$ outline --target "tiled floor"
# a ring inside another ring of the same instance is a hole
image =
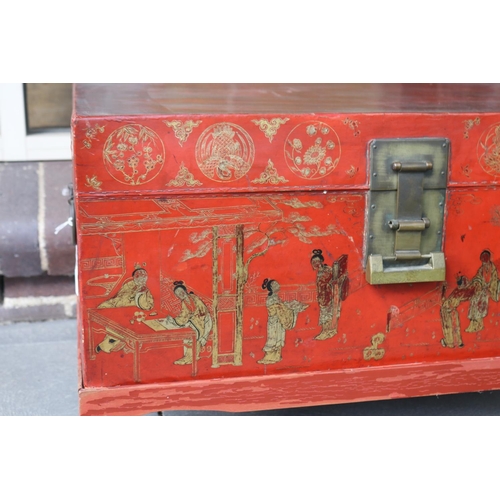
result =
[[[59,320],[35,323],[15,323],[8,325],[0,325],[0,415],[78,415],[77,378],[76,320]]]
[[[76,320],[58,320],[38,323],[18,323],[7,325],[0,325],[0,415],[38,415],[69,416],[78,414],[76,344]],[[477,393],[349,404],[260,412],[242,413],[237,415],[318,415],[329,416],[372,415],[500,415],[500,391],[489,391],[482,393]],[[192,411],[163,412],[164,416],[233,415],[228,413]]]

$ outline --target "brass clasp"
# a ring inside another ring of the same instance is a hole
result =
[[[366,250],[366,276],[369,283],[379,284],[445,280],[444,256],[441,251],[445,196],[449,150],[449,141],[445,139],[392,139],[371,141],[369,155],[371,180],[367,219]]]

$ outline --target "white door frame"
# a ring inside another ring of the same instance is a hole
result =
[[[0,83],[0,162],[27,161],[71,160],[72,156],[71,149],[71,138],[70,129],[53,132],[27,133],[24,90],[22,83]]]

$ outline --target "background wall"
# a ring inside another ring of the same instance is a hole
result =
[[[70,214],[69,200],[71,192],[68,188],[72,181],[71,142],[70,143],[71,84],[0,84],[0,323],[18,321],[72,318],[76,316],[76,299],[74,281],[75,251],[70,225],[65,227],[56,235],[54,229],[67,220]]]

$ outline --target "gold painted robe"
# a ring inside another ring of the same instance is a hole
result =
[[[212,319],[209,311],[207,307],[199,297],[192,293],[190,293],[181,303],[181,313],[173,320],[180,326],[186,326],[189,324],[194,328],[197,333],[197,339],[203,347],[206,343],[212,328]]]
[[[482,324],[483,318],[487,316],[489,299],[491,299],[497,302],[499,289],[498,284],[498,276],[496,266],[491,262],[483,263],[472,280],[471,286],[475,288],[475,292],[471,299],[468,313],[468,317],[471,321],[476,323],[475,327],[469,329],[469,331],[477,331],[482,328]]]
[[[107,300],[99,305],[98,308],[114,308],[135,306],[143,310],[151,310],[154,305],[154,299],[149,289],[140,287],[131,279],[125,282],[115,297]]]
[[[444,299],[440,310],[444,341],[444,345],[450,348],[463,346],[458,308],[461,303],[465,301],[470,300],[474,293],[475,288],[469,285],[466,286],[460,286],[453,291],[450,296]]]
[[[285,344],[285,332],[295,326],[298,313],[306,309],[308,306],[297,301],[286,302],[282,302],[278,295],[270,295],[266,301],[266,305],[268,312],[267,335],[267,340],[263,350],[266,352],[281,349]]]

